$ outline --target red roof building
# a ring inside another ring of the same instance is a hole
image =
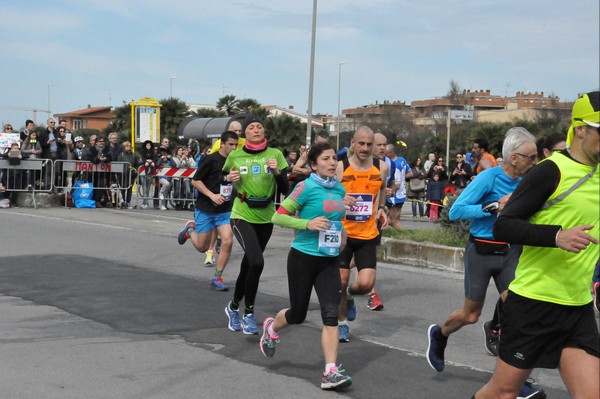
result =
[[[113,117],[112,106],[91,107],[89,104],[87,108],[70,112],[58,114],[54,114],[54,117],[66,120],[69,127],[75,131],[81,129],[90,129],[103,130],[112,120]]]

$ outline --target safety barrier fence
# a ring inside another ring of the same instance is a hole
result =
[[[65,205],[67,205],[67,195],[77,186],[84,182],[94,193],[94,198],[110,206],[120,207],[130,199],[143,208],[152,207],[163,209],[194,209],[195,198],[199,195],[190,182],[197,168],[183,168],[155,167],[148,170],[144,164],[136,170],[127,162],[93,163],[89,161],[69,160],[32,159],[22,160],[15,166],[6,159],[0,159],[0,173],[1,181],[7,191],[32,193],[32,205],[36,208],[35,193],[48,193],[55,192],[65,195]],[[274,197],[276,205],[281,203],[284,197],[277,192]],[[135,196],[131,195],[134,190]]]
[[[80,186],[85,182],[87,187],[93,190],[95,199],[107,206],[121,207],[127,196],[127,190],[131,189],[133,184],[132,175],[134,171],[128,162],[93,163],[89,161],[73,160],[55,160],[53,166],[57,177],[54,186],[57,191],[65,195],[65,199],[71,189]]]
[[[183,168],[155,167],[148,169],[144,164],[137,169],[138,176],[136,194],[138,199],[137,203],[142,202],[141,208],[151,207],[163,209],[186,209],[193,210],[196,193],[191,183],[191,179],[196,172],[196,168]]]
[[[14,161],[6,159],[0,159],[0,181],[7,192],[31,192],[32,206],[37,207],[35,196],[35,192],[51,192],[53,188],[54,174],[53,162],[49,159],[29,159]]]

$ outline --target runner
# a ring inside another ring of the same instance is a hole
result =
[[[243,334],[258,334],[254,312],[254,304],[264,263],[263,253],[272,233],[273,226],[271,219],[275,211],[273,201],[276,193],[287,194],[288,184],[286,174],[282,173],[288,166],[284,156],[278,149],[268,147],[262,119],[250,113],[242,122],[242,130],[247,138],[243,148],[230,154],[223,167],[223,171],[229,174],[230,180],[236,179],[237,196],[234,201],[231,217],[232,231],[245,253],[241,263],[232,301],[227,304],[225,311],[229,319],[228,328],[233,331],[243,330]],[[238,308],[244,298],[244,312],[240,322]]]
[[[206,256],[204,264],[210,266],[215,263],[214,256],[215,251],[218,255],[222,244],[219,236],[216,230],[212,231],[209,249],[206,252]],[[238,138],[238,143],[236,149],[242,148],[245,142],[245,138],[240,136],[242,136],[242,127],[240,122],[236,120],[231,120],[228,125],[227,130],[232,131],[237,134]],[[219,151],[222,142],[220,138],[214,143],[212,148],[208,151],[208,155]]]
[[[273,216],[272,221],[278,225],[299,230],[291,245],[287,264],[290,307],[280,310],[275,317],[268,317],[263,324],[263,332],[260,342],[261,353],[270,358],[274,356],[276,345],[279,341],[279,331],[291,324],[300,324],[305,320],[313,287],[319,299],[323,324],[321,341],[325,360],[325,370],[322,377],[321,389],[334,389],[349,386],[353,381],[336,362],[338,347],[338,307],[341,297],[341,285],[338,258],[340,248],[345,240],[341,221],[344,214],[344,201],[345,189],[335,178],[337,162],[334,149],[327,143],[317,143],[309,150],[307,160],[313,172],[309,178],[299,183]],[[298,217],[293,216],[298,211]]]
[[[505,207],[494,228],[494,234],[500,239],[525,245],[519,260],[514,281],[510,284],[502,315],[502,330],[500,350],[492,379],[473,397],[480,398],[513,397],[534,368],[557,368],[572,398],[600,398],[600,336],[593,309],[590,283],[598,257],[599,223],[599,195],[600,183],[598,167],[600,156],[600,91],[585,94],[574,103],[566,150],[556,151],[527,174]]]
[[[499,293],[505,295],[509,284],[514,278],[514,273],[521,251],[521,246],[508,244],[495,239],[492,233],[492,228],[498,213],[503,211],[505,204],[525,173],[536,163],[537,153],[534,136],[522,127],[516,127],[508,130],[503,143],[503,156],[506,161],[503,165],[484,170],[463,191],[450,209],[449,216],[451,220],[471,220],[470,235],[465,248],[464,264],[465,296],[463,308],[452,313],[441,327],[433,323],[428,330],[428,345],[426,356],[429,365],[438,372],[443,371],[445,366],[444,352],[449,336],[464,326],[476,323],[484,306],[486,293],[490,278],[493,278]],[[545,398],[544,390],[535,388],[529,383],[524,383],[520,397],[535,398]],[[491,325],[498,325],[499,320]]]
[[[237,174],[223,175],[221,171],[228,155],[236,148],[238,140],[237,134],[231,131],[227,131],[221,134],[221,146],[218,152],[202,157],[192,180],[192,184],[199,192],[195,205],[195,221],[189,221],[178,235],[178,242],[182,246],[190,237],[193,245],[199,252],[203,253],[210,249],[210,243],[213,230],[217,231],[221,238],[221,252],[218,258],[213,278],[210,282],[210,286],[220,291],[227,291],[229,287],[222,281],[222,274],[231,254],[233,236],[230,224],[232,183],[240,179]]]
[[[348,243],[340,255],[340,272],[342,283],[342,295],[338,318],[339,342],[349,342],[349,329],[348,320],[353,321],[356,317],[356,308],[353,295],[362,295],[367,294],[374,288],[377,262],[376,253],[377,238],[379,234],[377,223],[381,223],[381,229],[386,229],[387,223],[385,200],[386,188],[385,183],[388,171],[388,167],[386,163],[372,156],[374,139],[373,131],[368,126],[360,126],[351,140],[352,156],[338,163],[336,175],[346,189],[347,193],[345,200],[348,207],[343,224],[348,233]],[[351,260],[354,256],[357,272],[356,281],[349,286]]]

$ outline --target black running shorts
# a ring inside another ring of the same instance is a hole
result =
[[[345,269],[349,269],[352,258],[354,255],[354,260],[358,271],[367,268],[375,269],[377,262],[377,238],[366,240],[356,239],[348,237],[346,245],[344,249],[339,256],[340,268]]]
[[[499,351],[499,357],[505,362],[514,367],[521,369],[544,368],[558,368],[562,351],[566,347],[581,349],[593,356],[600,357],[600,336],[591,303],[583,306],[568,306],[526,298],[510,291],[502,309],[501,318],[502,322]]]

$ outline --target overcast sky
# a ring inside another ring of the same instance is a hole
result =
[[[173,95],[188,103],[213,104],[225,94],[254,98],[264,105],[294,106],[297,111],[306,112],[308,106],[311,30],[313,2],[309,0],[143,0],[1,0],[0,55],[0,120],[20,128],[33,112],[6,108],[48,108],[48,84],[52,113],[66,112],[88,106],[119,105],[142,97],[167,98],[170,93],[171,81]],[[351,108],[386,100],[410,102],[445,95],[453,78],[463,89],[488,90],[497,95],[513,94],[517,91],[553,93],[565,100],[575,100],[578,93],[599,89],[599,0],[438,0],[321,0],[318,4],[313,112],[337,114],[339,61],[344,61],[341,77],[341,108]],[[45,123],[46,113],[38,112],[37,123]]]

